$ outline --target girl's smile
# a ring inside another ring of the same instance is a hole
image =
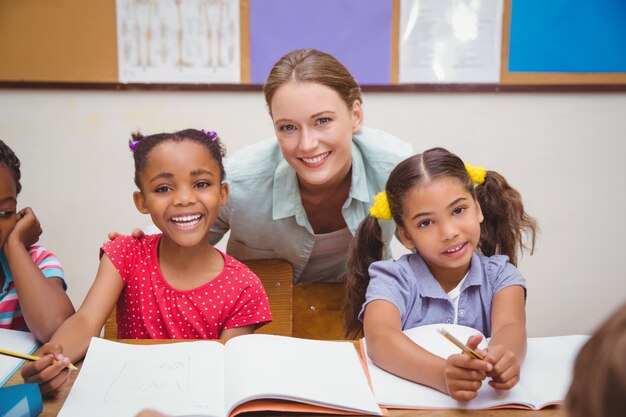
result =
[[[189,215],[184,215],[174,216],[170,218],[170,221],[180,228],[185,229],[190,229],[199,224],[200,220],[203,216],[202,214],[193,214]]]
[[[467,248],[467,242],[461,244],[459,244],[452,247],[444,251],[443,254],[452,258],[455,258],[463,256]]]

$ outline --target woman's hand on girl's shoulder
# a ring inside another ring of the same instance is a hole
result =
[[[39,350],[41,357],[38,361],[28,362],[21,368],[21,374],[25,382],[38,384],[42,395],[48,397],[57,395],[65,385],[69,379],[71,370],[66,367],[70,364],[70,359],[64,356],[62,346],[48,343]]]
[[[519,381],[520,377],[520,371],[521,365],[516,356],[512,351],[508,350],[502,345],[490,345],[487,350],[486,361],[493,365],[493,369],[486,374],[493,379],[489,381],[489,385],[498,390],[509,390],[515,386]]]
[[[144,232],[140,228],[136,228],[132,230],[131,235],[133,237],[137,239],[139,239],[144,236]],[[123,235],[118,232],[113,231],[108,233],[108,237],[109,241],[112,241]]]

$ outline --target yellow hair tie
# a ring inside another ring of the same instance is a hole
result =
[[[370,207],[369,212],[372,217],[379,219],[387,220],[391,220],[392,218],[391,212],[386,192],[382,191],[375,196],[374,200],[374,204]]]
[[[473,166],[469,164],[465,163],[465,168],[469,176],[473,183],[477,184],[481,184],[485,182],[486,172],[485,168],[478,166]]]

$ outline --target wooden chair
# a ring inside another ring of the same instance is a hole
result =
[[[316,283],[308,285],[296,284],[293,291],[293,336],[297,337],[313,339],[338,340],[343,339],[343,308],[345,304],[345,296],[346,292],[344,283]]]
[[[117,339],[117,332],[116,311],[116,307],[115,305],[106,321],[104,327],[104,338],[106,339],[113,340]]]
[[[266,259],[264,260],[251,260],[243,261],[260,279],[267,293],[273,318],[272,322],[262,327],[255,332],[259,333],[292,336],[293,328],[293,317],[292,313],[293,309],[293,292],[292,290],[293,274],[291,265],[287,261],[276,259]],[[104,325],[104,338],[109,339],[117,339],[116,309],[114,308]]]
[[[270,304],[273,319],[272,322],[256,330],[255,333],[280,335],[287,336],[292,336],[293,330],[293,271],[291,265],[287,261],[279,259],[265,259],[261,260],[242,260],[260,279],[266,291]]]
[[[273,316],[273,321],[257,330],[256,333],[290,336],[313,339],[338,340],[343,338],[343,319],[342,312],[345,301],[345,285],[341,283],[318,283],[307,285],[298,284],[293,285],[293,273],[291,265],[287,261],[275,259],[247,260],[243,261],[260,279],[266,290]],[[114,308],[104,326],[104,337],[108,339],[116,339],[117,334],[116,313]]]

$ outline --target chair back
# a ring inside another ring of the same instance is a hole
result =
[[[264,287],[268,297],[273,318],[272,322],[256,330],[255,333],[280,335],[287,336],[292,336],[293,330],[293,271],[290,263],[281,259],[264,259],[260,260],[243,260],[242,262],[248,266],[260,279]]]
[[[292,290],[293,274],[291,265],[287,261],[276,259],[265,259],[263,260],[253,260],[243,261],[260,279],[267,293],[272,313],[273,321],[257,330],[257,333],[292,336],[293,327],[292,310],[292,301],[293,297]],[[104,338],[112,340],[117,339],[117,332],[116,309],[115,306],[104,325]]]
[[[344,338],[343,331],[343,311],[346,291],[344,283],[316,283],[308,285],[296,284],[293,291],[293,337],[328,340],[339,340]]]
[[[299,337],[303,338],[329,340],[338,340],[343,339],[343,318],[342,313],[345,302],[345,283],[318,283],[306,285],[299,284],[293,285],[293,271],[291,265],[286,261],[278,259],[264,259],[262,260],[246,260],[242,261],[259,277],[267,293],[273,318],[272,322],[258,329],[256,333]],[[113,340],[117,338],[116,308],[114,308],[104,325],[104,338]]]
[[[113,340],[117,339],[117,332],[116,309],[116,304],[106,320],[104,327],[104,338],[109,340]]]

